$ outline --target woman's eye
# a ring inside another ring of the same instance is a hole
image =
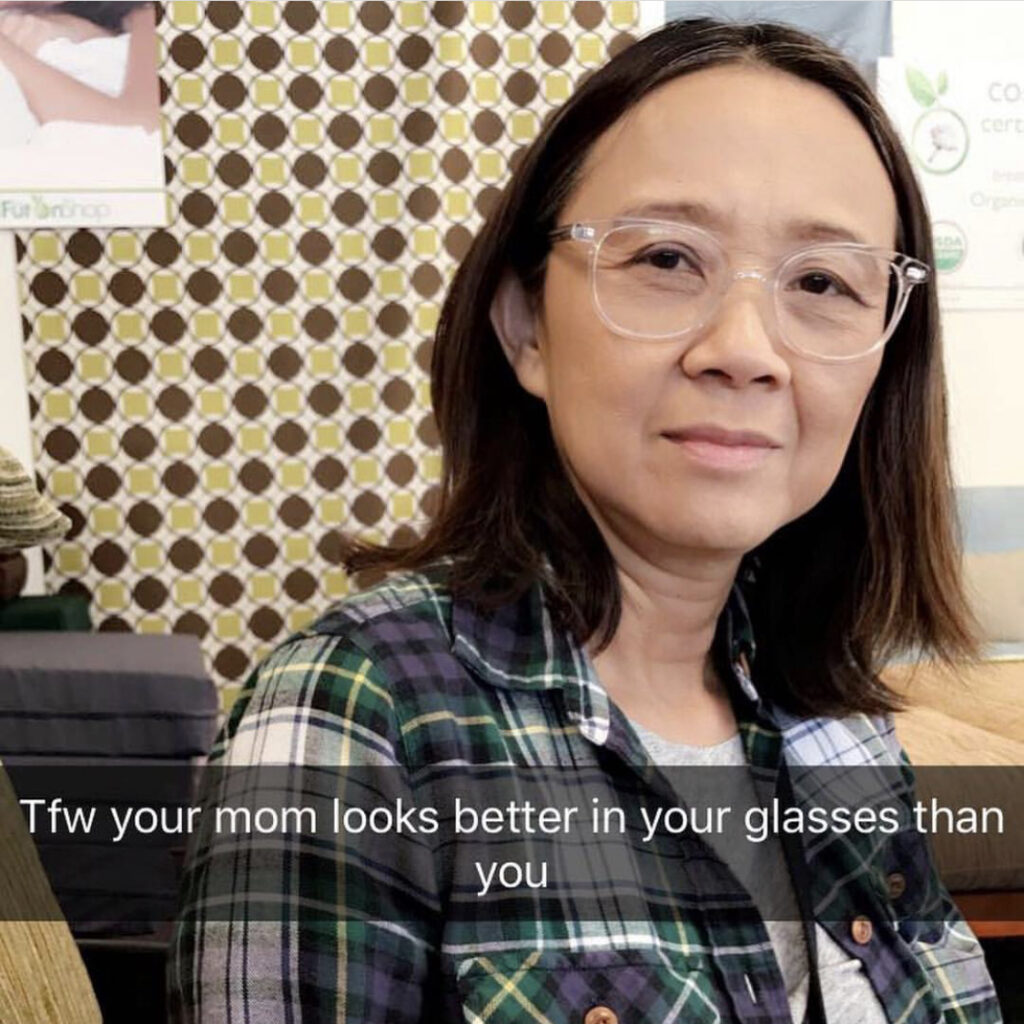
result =
[[[688,254],[674,249],[657,249],[640,253],[634,260],[639,263],[646,263],[658,269],[665,270],[674,270],[679,268],[680,264],[684,264],[684,268],[699,269]]]
[[[835,286],[838,291],[834,294],[849,295],[850,293],[843,283],[830,275],[822,272],[811,272],[803,275],[799,278],[797,284],[804,291],[819,295],[826,293],[829,286]],[[804,287],[807,283],[810,287]]]

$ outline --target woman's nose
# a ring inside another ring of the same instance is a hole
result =
[[[772,297],[762,276],[757,273],[738,271],[705,322],[692,335],[681,357],[681,366],[688,376],[696,378],[704,374],[725,378],[732,387],[741,387],[758,381],[780,387],[789,383],[791,372],[778,332]]]

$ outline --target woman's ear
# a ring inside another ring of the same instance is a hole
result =
[[[489,312],[490,320],[504,352],[522,386],[529,392],[544,400],[546,393],[546,374],[544,360],[538,342],[538,319],[524,287],[515,271],[508,269],[504,274],[494,296]]]

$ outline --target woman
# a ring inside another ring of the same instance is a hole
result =
[[[930,227],[919,189],[890,122],[852,65],[818,41],[791,28],[697,20],[673,23],[621,52],[586,81],[532,144],[456,275],[439,321],[432,368],[433,399],[445,457],[441,505],[424,537],[408,548],[349,546],[347,569],[401,572],[335,605],[314,625],[287,640],[254,671],[212,755],[215,764],[365,767],[379,796],[417,798],[416,779],[460,765],[556,766],[620,803],[689,794],[693,771],[656,778],[651,765],[737,764],[759,796],[797,805],[801,768],[878,769],[905,808],[913,782],[889,714],[898,705],[877,674],[891,654],[913,647],[951,661],[973,653],[972,627],[956,574],[937,307],[929,279]],[[643,846],[592,844],[559,858],[589,883],[551,899],[521,886],[484,905],[462,886],[463,843],[394,840],[392,859],[375,860],[345,837],[326,843],[290,839],[278,856],[235,836],[221,853],[203,839],[195,852],[169,966],[174,1021],[699,1021],[999,1021],[999,1010],[979,945],[936,877],[922,836],[902,831],[888,843],[775,839],[754,859],[699,836],[661,837],[663,889],[643,875]],[[311,774],[295,766],[288,777],[295,799],[315,792]]]

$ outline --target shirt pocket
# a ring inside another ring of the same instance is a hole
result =
[[[699,965],[679,954],[650,949],[571,952],[523,949],[482,954],[460,960],[455,973],[466,1024],[590,1024],[597,1021],[608,1024],[642,1021],[647,1024],[721,1024],[709,965]]]

